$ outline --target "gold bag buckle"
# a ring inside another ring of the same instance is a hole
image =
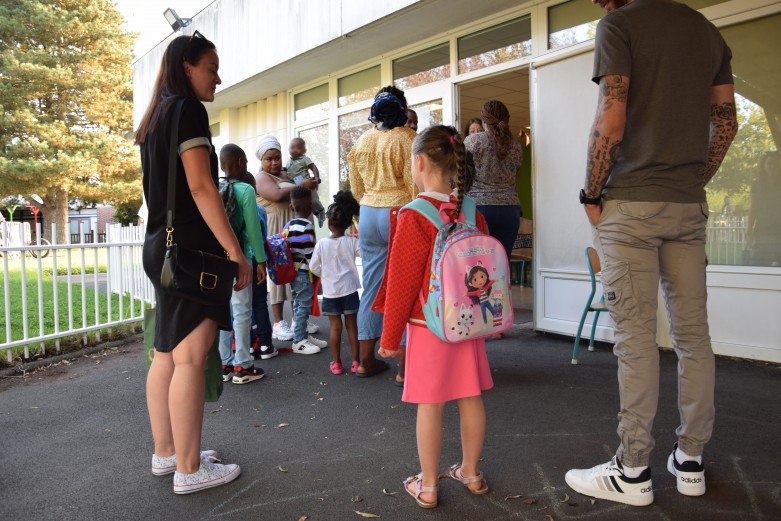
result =
[[[202,288],[207,291],[212,291],[216,289],[218,277],[217,275],[205,272],[201,272],[200,277],[199,283]]]

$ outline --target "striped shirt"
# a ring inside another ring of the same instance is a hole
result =
[[[285,227],[288,231],[287,235],[287,239],[294,265],[297,269],[308,270],[310,261],[313,253],[315,242],[315,230],[312,222],[305,218],[295,217],[288,222]]]

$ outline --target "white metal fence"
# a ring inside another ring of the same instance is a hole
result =
[[[4,305],[4,320],[0,327],[0,352],[5,351],[9,364],[13,361],[15,348],[23,352],[23,358],[30,359],[32,349],[45,353],[47,346],[59,352],[61,338],[81,336],[81,341],[86,344],[91,333],[99,342],[102,330],[110,334],[113,327],[139,324],[143,319],[143,308],[154,301],[154,291],[142,268],[142,249],[145,227],[108,225],[106,243],[85,242],[85,231],[81,229],[78,243],[50,245],[31,241],[30,224],[2,222],[0,226],[0,252],[2,264],[2,301]],[[56,225],[52,225],[52,237],[56,237]],[[37,229],[34,237],[42,236]]]
[[[708,260],[711,264],[726,265],[743,265],[743,253],[747,247],[747,240],[748,218],[744,216],[732,216],[710,215],[707,226],[707,241]]]

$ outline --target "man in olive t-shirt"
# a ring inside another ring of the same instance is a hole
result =
[[[594,229],[594,241],[601,260],[605,303],[614,321],[620,400],[618,433],[621,441],[613,460],[593,468],[566,472],[566,482],[578,493],[638,506],[654,502],[649,459],[655,443],[651,432],[657,406],[659,386],[659,356],[656,342],[657,290],[661,282],[671,326],[671,333],[679,362],[679,408],[681,423],[676,432],[678,441],[668,459],[667,469],[675,476],[679,493],[694,496],[706,492],[702,452],[713,431],[715,369],[707,322],[705,237],[708,212],[704,187],[718,169],[737,131],[730,51],[717,29],[698,12],[672,0],[591,0],[609,11],[597,26],[593,79],[599,86],[598,108],[589,141],[586,182],[579,198]]]

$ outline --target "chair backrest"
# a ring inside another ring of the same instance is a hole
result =
[[[601,271],[601,266],[599,257],[597,251],[592,247],[586,247],[586,257],[589,267],[590,274],[593,281],[596,274],[599,274]]]

